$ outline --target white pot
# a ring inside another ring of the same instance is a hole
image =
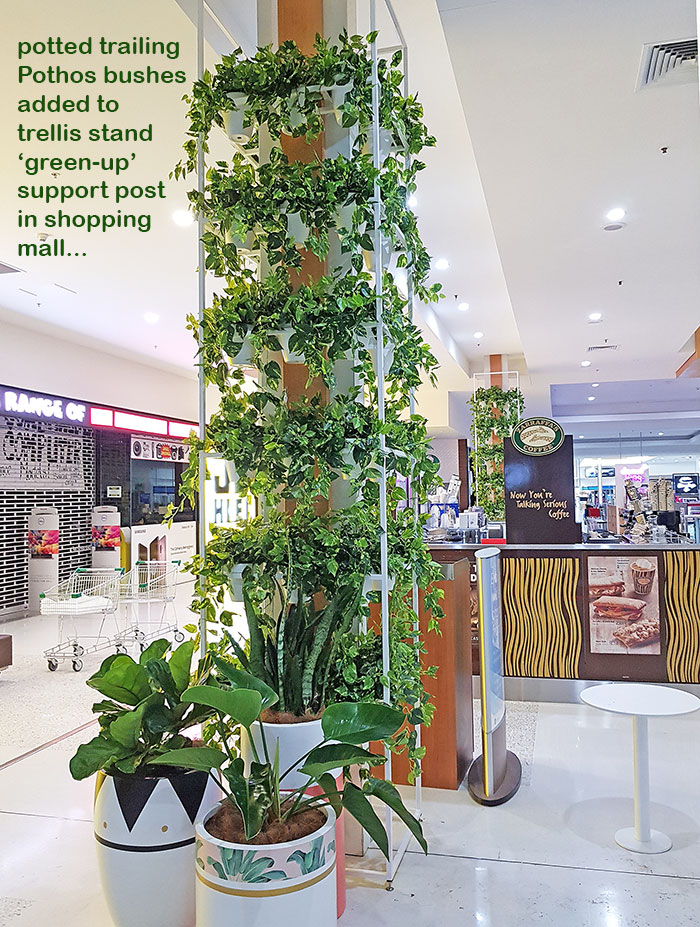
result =
[[[304,355],[289,349],[289,342],[290,338],[294,333],[294,329],[290,328],[286,328],[277,334],[278,340],[280,341],[283,357],[285,362],[295,364],[304,363]]]
[[[220,790],[206,773],[179,770],[170,776],[137,777],[133,776],[113,777],[98,773],[94,813],[94,828],[102,887],[111,916],[116,927],[134,927],[142,924],[151,927],[195,927],[195,882],[192,871],[195,849],[195,822],[220,796]]]
[[[373,366],[376,373],[378,368],[377,359],[377,338],[376,329],[377,327],[375,323],[369,323],[365,328],[363,333],[360,337],[360,343],[365,349],[369,351],[372,358]],[[384,351],[384,375],[387,376],[393,362],[394,356],[394,346],[392,341],[387,337],[385,332]]]
[[[250,126],[244,127],[244,112],[247,101],[247,95],[239,93],[231,93],[227,95],[234,103],[237,109],[225,111],[223,115],[224,127],[226,133],[229,138],[240,143],[244,143],[248,141],[251,133]]]
[[[382,585],[382,578],[381,574],[367,574],[364,579],[362,592],[363,596],[371,592],[377,592],[381,591]],[[391,592],[393,590],[395,581],[393,576],[388,577],[388,591]]]
[[[324,808],[328,821],[318,830],[304,838],[280,844],[262,845],[236,844],[213,838],[203,825],[218,809],[218,804],[197,826],[196,873],[196,903],[197,927],[334,927],[337,921],[335,865],[336,859],[335,816],[331,808]],[[151,924],[145,919],[138,919],[133,924]]]
[[[233,566],[229,573],[229,583],[232,597],[234,601],[243,601],[243,571],[250,564],[244,563]]]
[[[246,336],[240,349],[237,354],[229,358],[232,364],[236,365],[247,366],[253,363],[253,349],[248,335]]]
[[[289,236],[293,239],[296,244],[301,245],[306,241],[310,233],[310,229],[303,221],[299,212],[287,213],[287,231]]]
[[[282,774],[312,749],[320,744],[324,738],[320,719],[290,724],[282,724],[262,722],[271,762],[273,761],[277,744],[279,744],[279,769]],[[280,784],[286,789],[296,789],[308,782],[308,777],[294,770],[283,777]],[[241,738],[241,752],[248,770],[253,755],[247,732],[242,729]],[[252,729],[255,746],[262,761],[264,762],[260,726],[257,722]],[[339,776],[341,769],[330,771],[334,777]]]

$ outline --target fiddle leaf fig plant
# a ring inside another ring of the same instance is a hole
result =
[[[192,746],[192,739],[183,733],[194,725],[204,722],[213,714],[210,708],[183,700],[182,696],[192,680],[191,670],[194,648],[193,641],[185,641],[166,658],[172,644],[166,638],[153,641],[143,652],[138,662],[126,654],[116,654],[107,658],[96,673],[86,683],[104,697],[93,705],[93,712],[98,715],[100,731],[92,740],[80,746],[69,764],[73,778],[81,780],[101,770],[109,774],[116,773],[135,775],[148,773],[147,763],[170,750]],[[209,659],[199,663],[194,675],[195,682],[204,682],[209,674]]]

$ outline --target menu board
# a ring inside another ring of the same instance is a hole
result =
[[[568,544],[581,542],[581,529],[575,518],[573,450],[572,437],[567,434],[557,451],[541,456],[528,456],[518,450],[509,437],[504,440],[504,480],[506,511],[506,537],[509,544]]]
[[[588,561],[589,636],[591,654],[657,655],[661,653],[660,631],[659,572],[658,555],[644,553],[637,556],[589,556]]]

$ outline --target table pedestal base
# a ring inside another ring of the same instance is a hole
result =
[[[644,841],[637,839],[634,827],[627,827],[617,831],[615,835],[615,840],[618,845],[633,852],[650,854],[667,852],[672,846],[672,841],[668,836],[661,832],[653,829],[649,831],[649,839]]]

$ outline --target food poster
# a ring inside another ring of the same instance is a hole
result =
[[[121,530],[119,525],[102,525],[98,526],[92,526],[92,550],[111,550],[120,548],[121,534]]]
[[[592,653],[609,654],[661,655],[658,556],[642,554],[638,556],[588,557],[588,581],[590,648]]]
[[[59,530],[29,530],[28,532],[28,542],[29,554],[32,559],[44,559],[53,557],[58,555],[59,549]]]

